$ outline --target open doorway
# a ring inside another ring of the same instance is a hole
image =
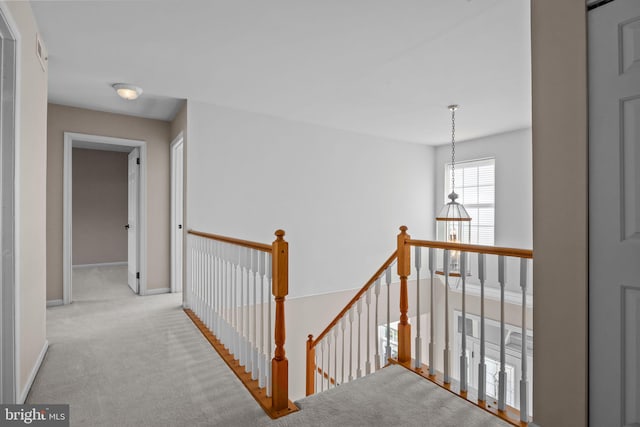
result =
[[[184,178],[183,136],[182,131],[171,144],[171,251],[171,292],[182,292],[183,258],[183,253],[184,233],[183,226],[184,186],[183,188]]]
[[[63,197],[64,201],[63,272],[63,304],[70,304],[73,300],[73,281],[74,253],[73,249],[74,241],[77,245],[80,240],[74,239],[73,207],[73,181],[74,149],[97,150],[122,153],[127,156],[127,168],[126,172],[127,182],[127,213],[126,220],[119,224],[127,233],[127,281],[133,292],[142,295],[146,293],[146,150],[146,143],[141,141],[65,132],[64,145],[64,184]],[[79,259],[80,255],[76,254],[75,265],[84,263]],[[88,242],[91,244],[100,245],[100,242]]]

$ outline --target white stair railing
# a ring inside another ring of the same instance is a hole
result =
[[[394,253],[316,339],[310,334],[307,343],[307,363],[306,394],[310,395],[328,389],[372,373],[386,365],[386,361],[391,354],[390,345],[386,345],[388,357],[381,361],[378,325],[380,304],[380,289],[382,276],[386,278],[388,292],[391,284],[392,270],[396,257]],[[385,302],[387,306],[387,314],[391,313],[388,296]],[[387,342],[391,339],[387,328]],[[372,292],[375,296],[375,300],[372,304]]]
[[[531,389],[529,368],[532,349],[527,344],[533,332],[528,328],[528,319],[531,314],[530,269],[533,253],[529,250],[415,240],[406,235],[405,244],[414,248],[413,272],[416,278],[416,299],[410,302],[416,309],[414,336],[415,346],[412,350],[412,367],[426,377],[441,384],[505,418],[528,422],[531,413],[530,398]],[[426,255],[430,278],[428,314],[421,309],[421,269]],[[428,349],[425,358],[422,346],[423,339],[420,320],[422,316],[429,319]],[[496,379],[488,378],[488,346],[492,348],[491,367]],[[478,373],[470,378],[468,374],[472,355]],[[454,353],[458,354],[458,366],[452,370],[451,359]],[[435,356],[441,350],[443,361],[436,360]],[[517,277],[519,283],[510,282],[508,277]],[[491,324],[492,336],[487,333],[487,323]],[[452,348],[451,336],[456,336],[456,345]],[[514,375],[520,375],[518,387]],[[436,333],[440,327],[442,332],[439,338]],[[487,289],[491,289],[491,296],[487,296]],[[519,316],[512,314],[519,309]],[[469,339],[475,344],[470,348]],[[473,301],[471,313],[469,301]],[[445,316],[437,314],[441,309]],[[426,248],[425,254],[419,248]],[[474,290],[470,294],[469,285]]]
[[[259,402],[272,417],[280,416],[293,407],[288,400],[287,365],[284,348],[284,301],[288,291],[288,245],[281,230],[276,231],[276,240],[270,245],[190,230],[187,241],[187,280],[185,309],[203,331],[212,334],[215,339],[212,343],[216,350],[226,352],[232,360],[236,360],[240,368],[230,365],[243,382],[242,373],[248,374],[247,380],[256,382],[259,390],[254,393],[254,388],[248,387]],[[261,395],[270,398],[271,406],[267,409]]]

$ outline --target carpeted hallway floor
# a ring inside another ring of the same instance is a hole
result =
[[[376,374],[300,401],[301,411],[275,421],[266,415],[182,311],[180,293],[141,297],[134,295],[126,285],[126,267],[100,267],[74,270],[73,304],[47,309],[47,331],[50,347],[26,403],[69,403],[71,407],[71,426],[103,426],[338,426],[503,426],[507,424],[400,367],[388,367]]]

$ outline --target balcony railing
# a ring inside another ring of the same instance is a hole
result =
[[[213,346],[268,414],[274,419],[298,409],[288,399],[288,363],[285,353],[285,298],[288,293],[288,244],[284,239],[284,230],[275,231],[276,239],[271,245],[191,230],[188,232],[187,257],[187,293],[185,310]]]
[[[402,227],[397,239],[397,249],[327,327],[315,339],[310,335],[307,344],[307,362],[306,391],[309,395],[371,373],[390,363],[398,363],[515,425],[523,425],[529,421],[530,407],[529,361],[531,357],[530,332],[531,270],[530,266],[533,253],[529,250],[410,239],[406,227]],[[452,349],[451,336],[456,337],[456,346]],[[452,297],[459,307],[452,311]],[[519,367],[507,362],[519,359]],[[391,273],[395,262],[398,277]],[[486,297],[489,289],[497,298]],[[395,300],[399,310],[391,310]],[[473,303],[473,313],[469,313],[469,303]],[[514,304],[514,295],[518,295],[519,303]],[[517,373],[519,377],[519,388],[515,384]],[[470,357],[477,362],[470,367]],[[487,390],[487,383],[496,388]],[[515,282],[506,278],[514,276]]]

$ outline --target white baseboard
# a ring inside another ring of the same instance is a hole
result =
[[[111,262],[105,263],[85,264],[81,264],[73,265],[72,268],[90,268],[99,267],[116,266],[120,266],[127,265],[128,264],[127,260],[122,262]]]
[[[58,299],[54,300],[47,300],[46,302],[46,306],[47,308],[57,306],[63,305],[64,303],[65,302],[61,299]]]
[[[153,295],[166,293],[170,293],[172,289],[168,288],[158,288],[156,289],[147,289],[144,295]]]
[[[20,394],[18,399],[17,404],[24,404],[25,401],[43,361],[48,349],[49,343],[46,339],[43,347],[29,376],[25,387]]]

